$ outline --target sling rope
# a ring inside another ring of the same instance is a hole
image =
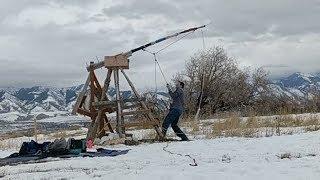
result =
[[[197,161],[196,163],[195,157],[194,159],[191,155],[187,154],[184,155],[180,153],[176,153],[168,150],[167,149],[169,145],[169,144],[168,140],[166,146],[163,147],[163,151],[167,152],[168,153],[173,155],[184,156],[189,158],[194,162],[189,164],[191,166],[198,166]]]
[[[164,47],[159,50],[155,52],[152,52],[146,49],[141,49],[146,52],[147,52],[152,55],[154,56],[154,60],[157,65],[158,65],[160,72],[166,83],[167,85],[168,83],[168,82],[159,62],[157,58],[157,54],[158,54],[162,51],[166,49],[176,43],[184,38],[189,35],[195,32],[193,31],[190,32],[180,37],[176,40],[170,43]]]

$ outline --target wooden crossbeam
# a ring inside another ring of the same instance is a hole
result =
[[[99,102],[94,102],[91,104],[95,107],[107,106],[105,107],[111,106],[109,107],[117,106],[118,102],[116,101],[97,101]],[[128,98],[127,99],[123,99],[122,98],[121,103],[133,102],[137,102],[144,101],[147,99],[145,98]]]
[[[136,98],[141,99],[140,95],[139,94],[135,88],[133,84],[129,78],[126,74],[123,69],[120,69],[123,75],[127,81],[129,85],[134,93],[136,97]],[[161,130],[159,126],[158,125],[154,125],[154,127],[158,135],[162,140],[163,136],[163,135]],[[148,121],[153,121],[155,120],[151,112],[150,112],[146,114],[146,117],[150,120]],[[143,109],[147,110],[149,108],[145,105],[147,104],[143,101],[140,101],[140,103]]]
[[[144,110],[139,110],[135,111],[123,112],[122,114],[123,116],[132,115],[137,115],[141,114],[142,115],[150,112],[150,110],[148,109]]]
[[[79,114],[84,115],[90,117],[98,115],[97,114],[97,112],[90,112],[90,111],[79,108],[77,111]]]
[[[151,127],[158,126],[160,123],[156,121],[144,121],[142,122],[136,122],[126,123],[125,126],[126,128],[133,127],[142,127],[140,126],[145,127]]]

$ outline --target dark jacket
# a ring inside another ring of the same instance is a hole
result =
[[[184,109],[184,93],[182,89],[181,88],[177,88],[173,93],[169,88],[169,95],[171,96],[172,100],[172,102],[170,106],[171,110],[172,108],[177,109],[183,111]]]

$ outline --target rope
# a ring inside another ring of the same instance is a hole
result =
[[[168,83],[168,82],[166,78],[160,65],[156,57],[156,55],[154,55],[155,59],[155,61],[158,65],[160,71],[166,83],[167,85]]]
[[[154,57],[155,64],[157,64],[159,68],[160,72],[166,83],[167,85],[168,83],[168,82],[165,75],[164,74],[163,70],[160,64],[156,55],[157,53],[152,52],[145,49],[142,50],[146,52],[147,52],[153,55]],[[155,71],[155,75],[156,77],[156,73]],[[156,71],[156,66],[155,69]]]
[[[155,60],[154,69],[155,67],[155,72],[153,73],[155,73],[154,77],[155,83],[155,94],[154,92],[155,103],[157,103],[157,64]],[[156,60],[156,57],[155,58]]]
[[[196,163],[195,157],[194,159],[191,155],[187,154],[184,154],[184,155],[180,153],[176,153],[168,150],[167,149],[169,145],[169,144],[168,140],[166,146],[163,147],[163,151],[167,152],[168,153],[173,155],[182,156],[182,157],[184,156],[189,158],[194,162],[189,164],[191,166],[198,166],[197,161]]]
[[[171,43],[170,43],[166,46],[163,48],[162,48],[156,52],[156,54],[164,50],[169,47],[175,43],[179,41],[185,37],[192,33],[194,33],[194,31],[192,31],[188,33],[183,36],[182,36],[176,40]]]
[[[146,49],[142,49],[143,51],[148,52],[148,53],[153,55],[155,63],[155,87],[157,92],[157,87],[156,68],[156,64],[158,65],[160,72],[166,83],[167,85],[168,83],[168,82],[159,62],[157,58],[157,54],[164,50],[172,45],[177,42],[194,32],[195,31],[192,31],[188,33],[174,41],[157,51],[156,52],[152,52]],[[168,150],[165,148],[168,148],[169,144],[168,140],[167,143],[165,147],[163,147],[163,151],[167,152],[168,153],[173,155],[184,156],[189,158],[194,162],[189,164],[191,166],[198,166],[198,163],[197,165],[196,161],[191,155],[187,154],[184,155],[179,153],[175,153]],[[155,96],[156,98],[156,95]]]
[[[155,52],[152,52],[146,49],[141,49],[144,51],[149,53],[153,55],[154,57],[155,62],[158,66],[162,76],[164,79],[167,85],[168,83],[168,82],[159,62],[156,55],[167,48],[176,43],[179,41],[192,33],[194,33],[194,31],[192,31],[182,36],[176,40],[170,43],[164,47],[159,50]],[[155,66],[155,82],[156,84],[156,68]],[[156,87],[157,89],[157,84],[156,85],[155,83]]]

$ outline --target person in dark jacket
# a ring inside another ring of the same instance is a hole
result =
[[[173,93],[172,90],[170,88],[169,84],[167,84],[167,89],[168,87],[169,94],[172,100],[172,103],[171,103],[169,112],[165,118],[162,125],[162,131],[164,138],[166,135],[167,129],[168,129],[170,125],[177,136],[181,138],[182,141],[187,141],[189,140],[187,137],[178,126],[178,122],[180,117],[184,110],[184,91],[183,93],[184,83],[182,82],[178,82],[176,85],[176,89]]]

